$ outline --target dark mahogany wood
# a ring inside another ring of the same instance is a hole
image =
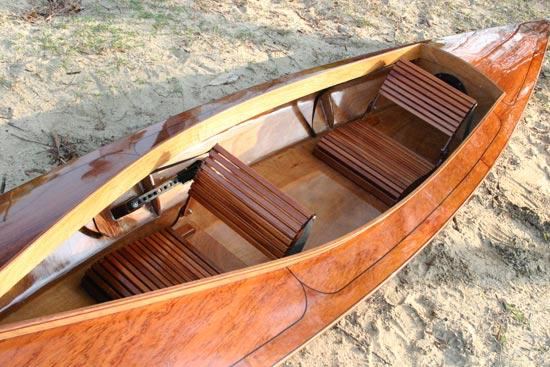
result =
[[[381,200],[389,205],[395,204],[401,196],[413,183],[433,170],[435,165],[381,132],[370,125],[368,120],[359,120],[345,125],[326,134],[318,143],[314,151],[317,156],[347,177],[368,191],[373,193]]]
[[[477,102],[470,97],[442,81],[411,62],[404,60],[399,60],[392,68],[381,88],[380,94],[428,123],[449,136],[455,133],[461,123],[475,106]]]
[[[302,233],[305,225],[313,217],[312,213],[258,174],[217,144],[212,150],[200,169],[190,190],[190,198],[197,201],[226,223],[248,241],[270,258],[275,259],[285,256]]]
[[[177,232],[169,228],[162,229],[110,253],[92,265],[82,280],[82,285],[90,295],[101,302],[130,296],[156,290],[215,275],[220,274],[221,270],[213,263],[199,252],[187,241],[186,237],[195,231],[190,227]]]
[[[415,183],[434,169],[435,165],[399,143],[373,128],[368,120],[360,120],[330,132],[321,139],[315,149],[314,153],[334,168],[387,204],[392,205],[402,198],[404,194],[412,190]],[[380,89],[379,95],[384,97],[433,126],[451,138],[477,104],[475,100],[443,82],[425,70],[404,59],[400,59],[391,68]],[[374,102],[373,109],[377,102],[377,97]]]

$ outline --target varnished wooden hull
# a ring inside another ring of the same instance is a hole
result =
[[[178,286],[126,299],[33,320],[2,326],[0,330],[0,364],[5,365],[34,365],[75,364],[114,365],[157,364],[180,365],[200,364],[225,365],[269,365],[280,361],[334,322],[355,304],[368,295],[413,257],[446,223],[479,185],[505,146],[518,121],[536,82],[546,49],[549,27],[547,22],[541,21],[471,33],[443,39],[442,48],[474,65],[498,85],[506,93],[478,125],[468,138],[434,174],[409,196],[374,221],[328,244],[301,254],[195,283]],[[191,124],[216,111],[219,105],[230,106],[242,95],[195,110],[189,115],[179,116],[179,125]],[[99,180],[104,179],[102,170],[90,171],[88,166],[81,174],[96,173]],[[170,133],[170,122],[151,139]],[[115,164],[130,165],[136,158],[128,157]],[[261,87],[268,91],[273,85]],[[66,203],[67,210],[74,204]]]

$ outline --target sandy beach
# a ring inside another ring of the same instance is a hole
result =
[[[4,192],[65,162],[169,116],[236,91],[293,72],[345,58],[401,44],[550,16],[548,1],[396,1],[241,1],[139,1],[135,0],[59,1],[63,6],[48,8],[46,1],[0,1],[0,187]],[[355,307],[347,316],[284,362],[285,366],[395,365],[416,366],[550,366],[550,120],[550,64],[548,54],[533,96],[507,148],[483,184],[449,224],[419,256],[369,298]]]

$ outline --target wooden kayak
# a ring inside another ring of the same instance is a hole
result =
[[[0,196],[0,365],[271,365],[279,362],[324,330],[401,268],[428,243],[467,200],[486,175],[506,145],[533,91],[545,54],[550,27],[548,21],[537,21],[462,34],[384,50],[289,75],[248,89],[182,113],[72,161]]]

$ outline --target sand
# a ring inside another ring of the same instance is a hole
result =
[[[46,171],[74,155],[80,155],[176,113],[249,86],[305,68],[399,44],[549,16],[549,4],[544,1],[378,1],[222,1],[83,1],[79,10],[45,19],[38,14],[43,1],[0,1],[0,185],[5,177],[6,191]],[[530,366],[550,365],[550,182],[549,159],[550,126],[548,120],[550,65],[547,60],[534,95],[507,149],[485,181],[455,218],[413,262],[366,301],[359,304],[347,316],[284,363],[289,366],[381,365],[485,365]]]

